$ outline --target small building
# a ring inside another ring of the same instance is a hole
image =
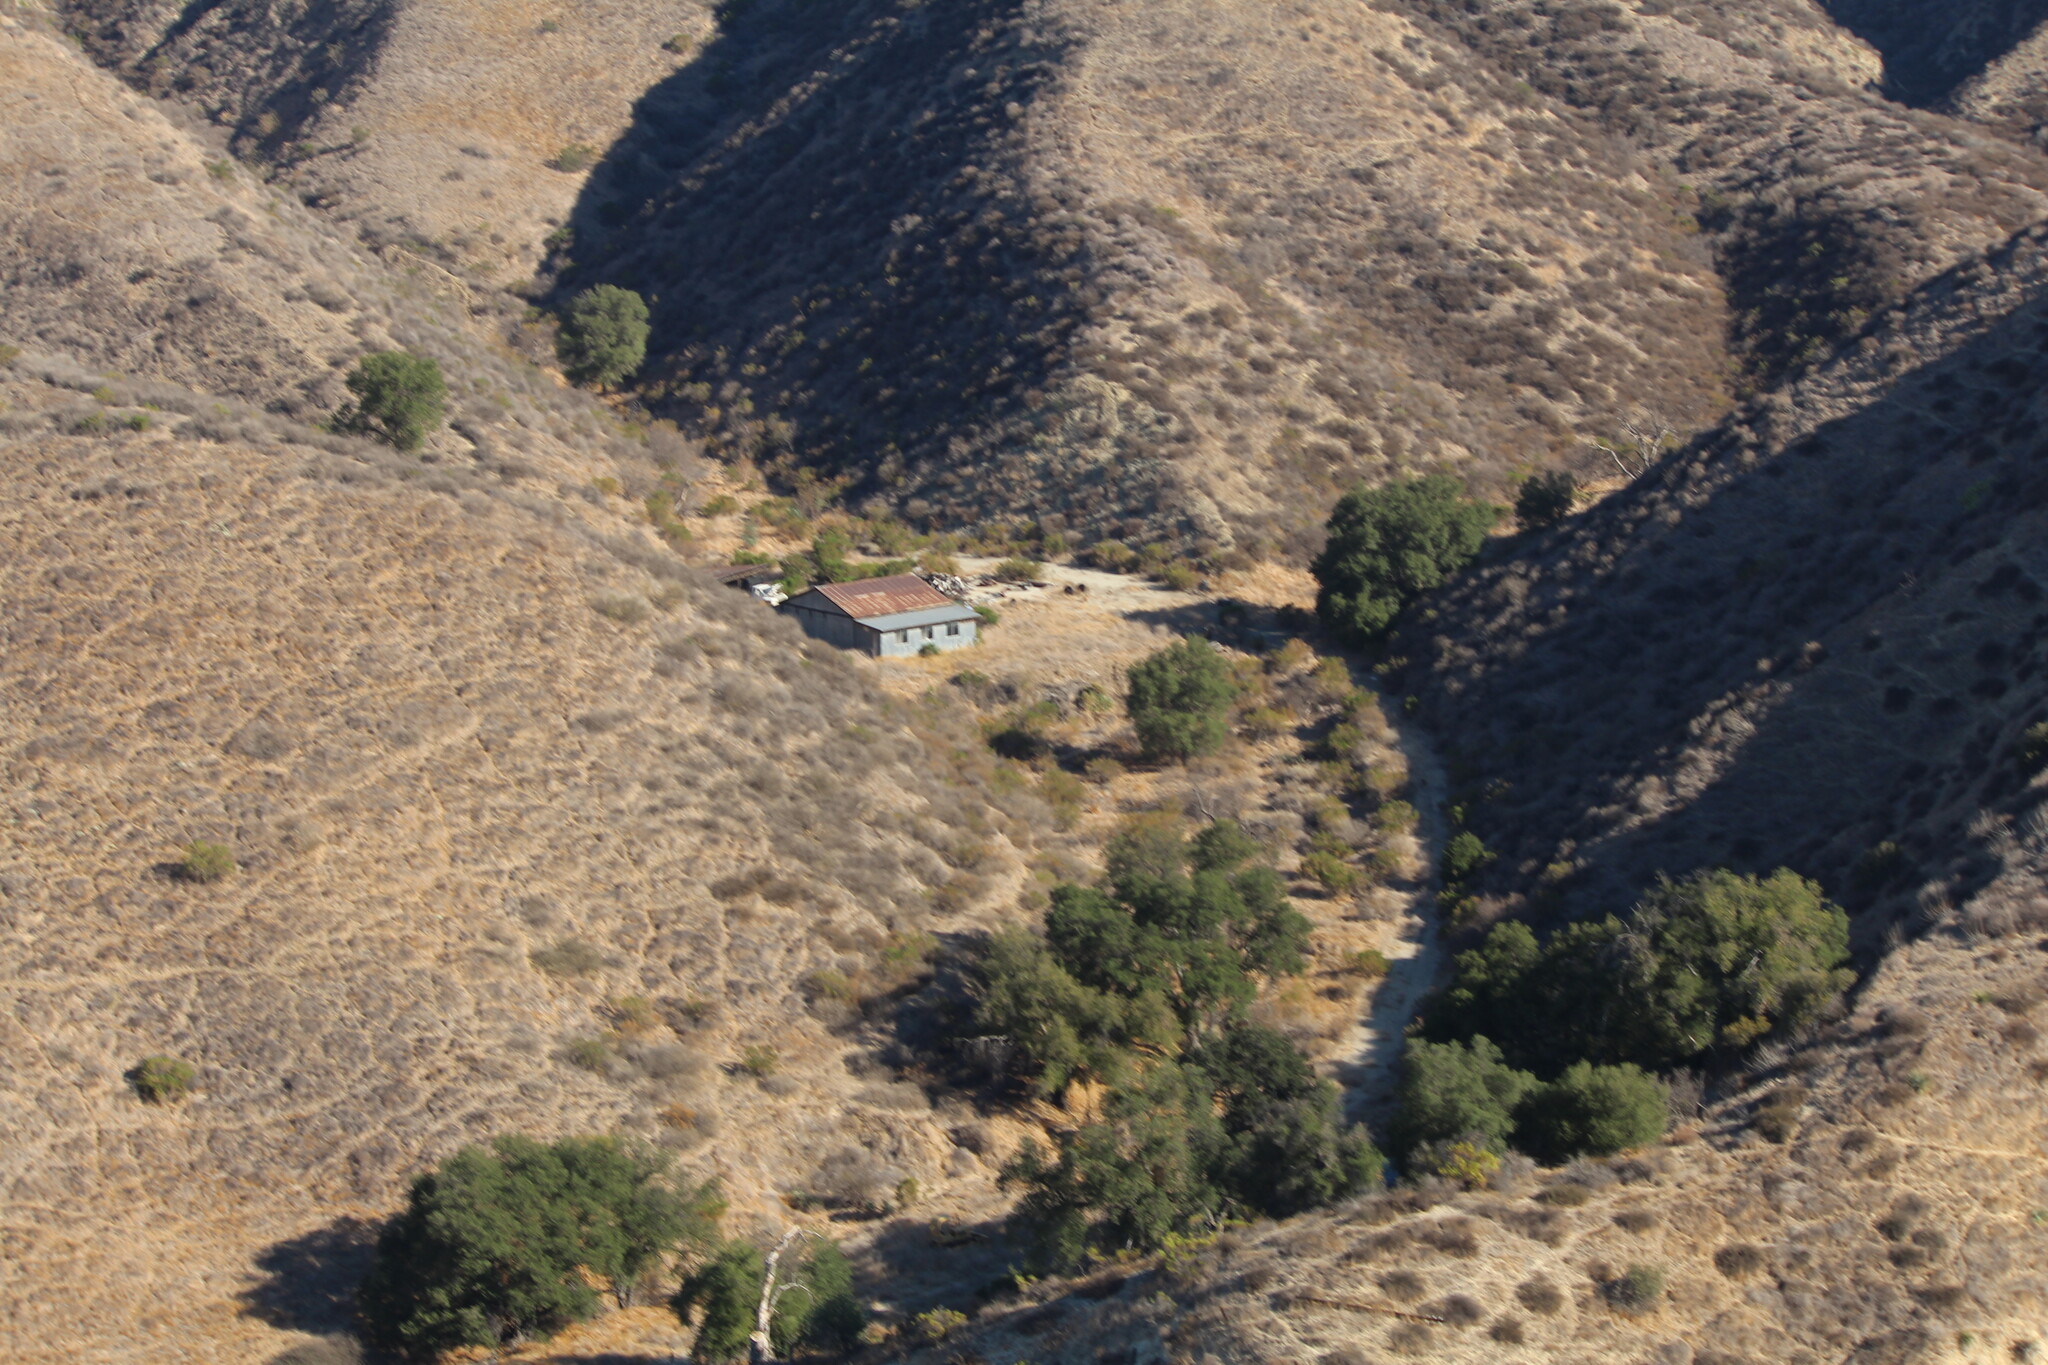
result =
[[[855,582],[817,585],[785,602],[780,610],[792,615],[810,636],[878,657],[915,656],[929,646],[945,652],[976,643],[982,619],[971,607],[941,593],[915,574],[904,574]]]

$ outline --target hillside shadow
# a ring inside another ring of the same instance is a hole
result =
[[[556,286],[562,297],[600,281],[636,288],[650,300],[653,332],[640,392],[653,409],[705,426],[714,450],[756,458],[784,472],[799,463],[843,475],[854,488],[902,495],[925,481],[972,425],[1031,420],[1027,399],[1061,363],[1086,303],[1060,272],[1078,275],[1079,228],[1040,226],[1036,213],[1061,208],[1062,190],[1026,183],[1021,125],[1054,78],[1066,40],[1026,21],[1026,0],[963,0],[911,6],[872,0],[826,5],[790,0],[726,0],[720,30],[685,66],[641,97],[630,126],[592,173],[569,221],[573,239]]]
[[[189,0],[151,46],[131,54],[123,49],[129,27],[148,28],[144,7],[84,0],[64,0],[60,7],[98,61],[134,74],[157,94],[183,95],[222,63],[224,49],[245,55],[255,73],[237,90],[238,100],[223,112],[233,124],[232,147],[237,155],[279,160],[334,103],[347,101],[371,75],[394,31],[402,0],[323,0],[316,4],[278,6],[255,0]]]
[[[1525,892],[1560,858],[1582,865],[1550,898],[1553,913],[1570,918],[1622,909],[1655,875],[1720,865],[1751,873],[1788,865],[1856,908],[1882,899],[1864,884],[1873,851],[1895,841],[1888,885],[1897,893],[1939,875],[1958,901],[1993,870],[1968,827],[2020,784],[2011,755],[2021,728],[2048,713],[2048,677],[2038,643],[2048,615],[2048,459],[2037,398],[2048,378],[2048,309],[2031,302],[1945,355],[1899,375],[1880,395],[1772,456],[1736,417],[1583,517],[1575,529],[1456,585],[1394,651],[1439,661],[1434,675],[1410,672],[1474,828],[1498,854],[1492,890]]]
[[[263,1278],[240,1296],[246,1312],[271,1326],[315,1334],[348,1334],[355,1329],[355,1292],[372,1261],[378,1225],[367,1219],[346,1217],[267,1247],[254,1261]]]
[[[1937,4],[1930,0],[1822,0],[1822,8],[1838,23],[1877,49],[1883,59],[1885,94],[1904,103],[1925,108],[1939,103],[2022,41],[2048,16],[2048,0],[1968,0],[1961,4]]]

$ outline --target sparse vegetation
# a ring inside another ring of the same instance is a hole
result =
[[[574,174],[587,170],[596,162],[598,155],[596,149],[586,144],[574,143],[563,147],[546,163],[550,168],[561,172]]]
[[[195,1067],[180,1059],[163,1055],[153,1055],[142,1059],[129,1073],[129,1080],[139,1097],[152,1104],[169,1104],[183,1098],[190,1092],[196,1077]]]
[[[533,950],[529,954],[529,961],[538,969],[553,976],[566,977],[586,975],[600,969],[604,964],[604,957],[596,948],[581,939],[565,938],[546,948]]]
[[[223,843],[201,839],[187,845],[176,867],[178,877],[186,881],[199,884],[208,884],[222,881],[240,869],[230,847]]]

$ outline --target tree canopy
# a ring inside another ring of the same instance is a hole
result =
[[[1439,1039],[1484,1035],[1502,1041],[1512,1062],[1553,1074],[1581,1059],[1659,1069],[1690,1061],[1715,1046],[1742,1047],[1767,1033],[1793,1031],[1825,1010],[1854,978],[1847,964],[1847,917],[1816,885],[1783,868],[1762,879],[1722,870],[1702,871],[1680,881],[1661,880],[1627,916],[1571,924],[1540,944],[1526,924],[1499,924],[1481,945],[1458,956],[1452,983],[1430,1020],[1429,1033]]]
[[[1319,584],[1317,611],[1326,628],[1355,644],[1377,641],[1415,597],[1440,585],[1475,556],[1498,514],[1497,509],[1467,499],[1458,481],[1446,475],[1431,475],[1372,487],[1361,484],[1339,500],[1328,521],[1326,545],[1311,567]]]
[[[1130,671],[1126,707],[1143,753],[1148,759],[1181,761],[1217,750],[1227,738],[1229,710],[1240,691],[1227,664],[1208,641],[1197,636],[1171,645],[1134,666]]]
[[[1005,1174],[1027,1188],[1017,1213],[1043,1264],[1068,1268],[1089,1248],[1152,1247],[1230,1211],[1280,1216],[1327,1202],[1376,1180],[1380,1159],[1361,1131],[1340,1129],[1335,1091],[1286,1038],[1245,1019],[1258,979],[1302,971],[1309,925],[1291,906],[1257,842],[1233,821],[1214,821],[1188,840],[1174,823],[1152,816],[1133,821],[1108,844],[1103,884],[1055,888],[1042,937],[1015,930],[993,936],[980,959],[976,1022],[981,1033],[1007,1039],[1015,1072],[1044,1095],[1083,1079],[1106,1086],[1097,1118],[1063,1141],[1057,1153],[1029,1149]]]
[[[494,1347],[536,1335],[544,1336],[598,1311],[598,1284],[608,1284],[621,1303],[628,1303],[642,1275],[685,1244],[709,1244],[724,1206],[712,1184],[681,1193],[661,1180],[669,1160],[651,1149],[608,1138],[570,1138],[549,1144],[514,1134],[462,1150],[413,1182],[406,1209],[380,1235],[372,1267],[358,1294],[361,1312],[373,1344],[419,1359],[460,1346]]]
[[[439,364],[431,358],[404,351],[382,351],[365,356],[343,381],[356,399],[339,409],[332,425],[335,430],[372,436],[404,452],[416,451],[445,418],[446,387]]]
[[[610,284],[600,284],[578,294],[565,310],[556,348],[572,381],[610,386],[619,383],[642,367],[650,332],[648,307],[639,293]]]
[[[866,1316],[853,1290],[852,1269],[836,1242],[807,1234],[780,1257],[768,1333],[777,1356],[788,1356],[797,1346],[810,1345],[843,1352],[856,1347]],[[692,1357],[707,1361],[733,1361],[747,1356],[766,1277],[766,1256],[756,1245],[737,1239],[723,1244],[707,1262],[685,1280],[670,1300],[670,1307],[686,1326],[694,1310],[701,1313]]]

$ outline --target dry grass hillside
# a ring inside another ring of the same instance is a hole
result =
[[[1235,1231],[1166,1260],[1109,1267],[1084,1282],[1045,1285],[984,1308],[966,1331],[908,1360],[1019,1359],[1047,1362],[1255,1361],[1275,1365],[1379,1365],[1383,1362],[1650,1362],[1654,1365],[1906,1365],[2040,1360],[2044,1350],[2042,1265],[2048,1262],[2048,1159],[2042,1156],[2040,1010],[2048,985],[2035,936],[1986,937],[1951,923],[1890,956],[1848,1018],[1804,1046],[1764,1057],[1741,1092],[1654,1148],[1513,1178],[1491,1191],[1405,1190],[1320,1214]],[[2043,892],[2043,829],[2009,842],[2002,876],[1964,915],[1982,924],[2006,897],[2037,901]]]
[[[142,88],[198,110],[281,191],[330,211],[374,240],[406,245],[481,280],[516,283],[532,273],[548,234],[565,222],[591,158],[626,128],[635,97],[672,71],[712,27],[708,6],[620,2],[572,6],[551,0],[415,4],[368,0],[286,9],[238,0],[204,6],[91,0],[57,6],[90,52]]]
[[[853,1146],[936,1185],[952,1143],[924,1095],[869,1059],[858,1019],[813,1016],[802,981],[828,967],[882,995],[917,972],[926,926],[950,933],[978,922],[958,897],[934,918],[928,895],[976,865],[996,881],[1043,811],[1022,794],[992,806],[838,658],[738,595],[474,486],[431,489],[344,452],[125,428],[76,435],[75,394],[8,382],[10,496],[0,581],[7,635],[0,707],[8,851],[0,870],[7,1036],[7,1358],[247,1361],[289,1343],[279,1330],[338,1328],[363,1246],[347,1214],[381,1212],[411,1175],[460,1143],[506,1131],[628,1130],[681,1148],[694,1171],[722,1174],[745,1210]],[[175,1107],[142,1104],[122,1073],[157,1052],[197,1067],[197,1094]],[[225,842],[242,869],[219,883],[181,881],[173,867],[193,839]],[[728,1071],[754,1046],[780,1054],[766,1080]]]
[[[986,764],[939,710],[904,708],[745,597],[699,580],[654,532],[638,498],[693,479],[697,459],[673,432],[632,426],[534,366],[502,309],[417,259],[364,252],[307,209],[252,183],[212,148],[48,33],[0,19],[0,210],[9,252],[0,309],[0,439],[14,481],[0,524],[0,814],[11,834],[0,854],[0,1018],[16,1058],[0,1087],[5,1232],[0,1353],[10,1360],[254,1361],[345,1321],[368,1226],[414,1174],[462,1142],[505,1131],[633,1131],[680,1149],[690,1171],[724,1176],[742,1220],[849,1151],[868,1152],[841,1181],[913,1174],[944,1190],[954,1121],[877,1059],[863,1006],[911,982],[939,933],[966,932],[999,906],[1047,812],[1026,790],[990,791]],[[316,429],[363,351],[395,343],[434,354],[450,377],[452,423],[413,457]],[[158,1052],[196,1068],[195,1094],[174,1106],[143,1104],[123,1073]],[[240,870],[204,884],[174,870],[192,840],[227,844]],[[859,990],[821,1010],[804,979],[830,968]],[[775,1049],[759,1076],[732,1070],[751,1048]]]
[[[1138,10],[1081,0],[804,6],[773,0],[700,8],[348,4],[300,14],[235,3],[194,11],[114,0],[69,0],[63,11],[95,56],[222,124],[276,187],[475,279],[508,282],[548,255],[547,286],[620,281],[652,297],[658,326],[641,395],[727,455],[819,469],[931,526],[1028,515],[1091,538],[1174,539],[1201,555],[1300,558],[1305,531],[1343,485],[1442,465],[1495,492],[1515,470],[1577,457],[1645,413],[1688,433],[1718,416],[1732,387],[1766,383],[1825,356],[1898,295],[2048,210],[2048,163],[2031,145],[1870,94],[1906,47],[1898,14],[1828,15],[1801,4],[1513,3],[1480,11],[1422,0],[1366,7],[1302,0],[1278,8],[1192,0]],[[2024,17],[1990,6],[1954,21],[1955,81],[2006,50]]]
[[[1886,906],[1863,921],[1866,942],[1914,904],[1960,903],[1994,870],[1981,848],[1989,826],[2027,815],[2022,731],[2048,717],[2042,670],[2044,483],[2035,407],[2042,363],[2044,250],[2038,231],[1945,278],[1884,321],[1853,353],[1742,412],[1562,529],[1506,547],[1448,594],[1395,647],[1414,665],[1406,677],[1472,801],[1471,825],[1499,852],[1495,888],[1577,914],[1613,909],[1655,872],[1723,862],[1758,870],[1789,863],[1859,907]]]

